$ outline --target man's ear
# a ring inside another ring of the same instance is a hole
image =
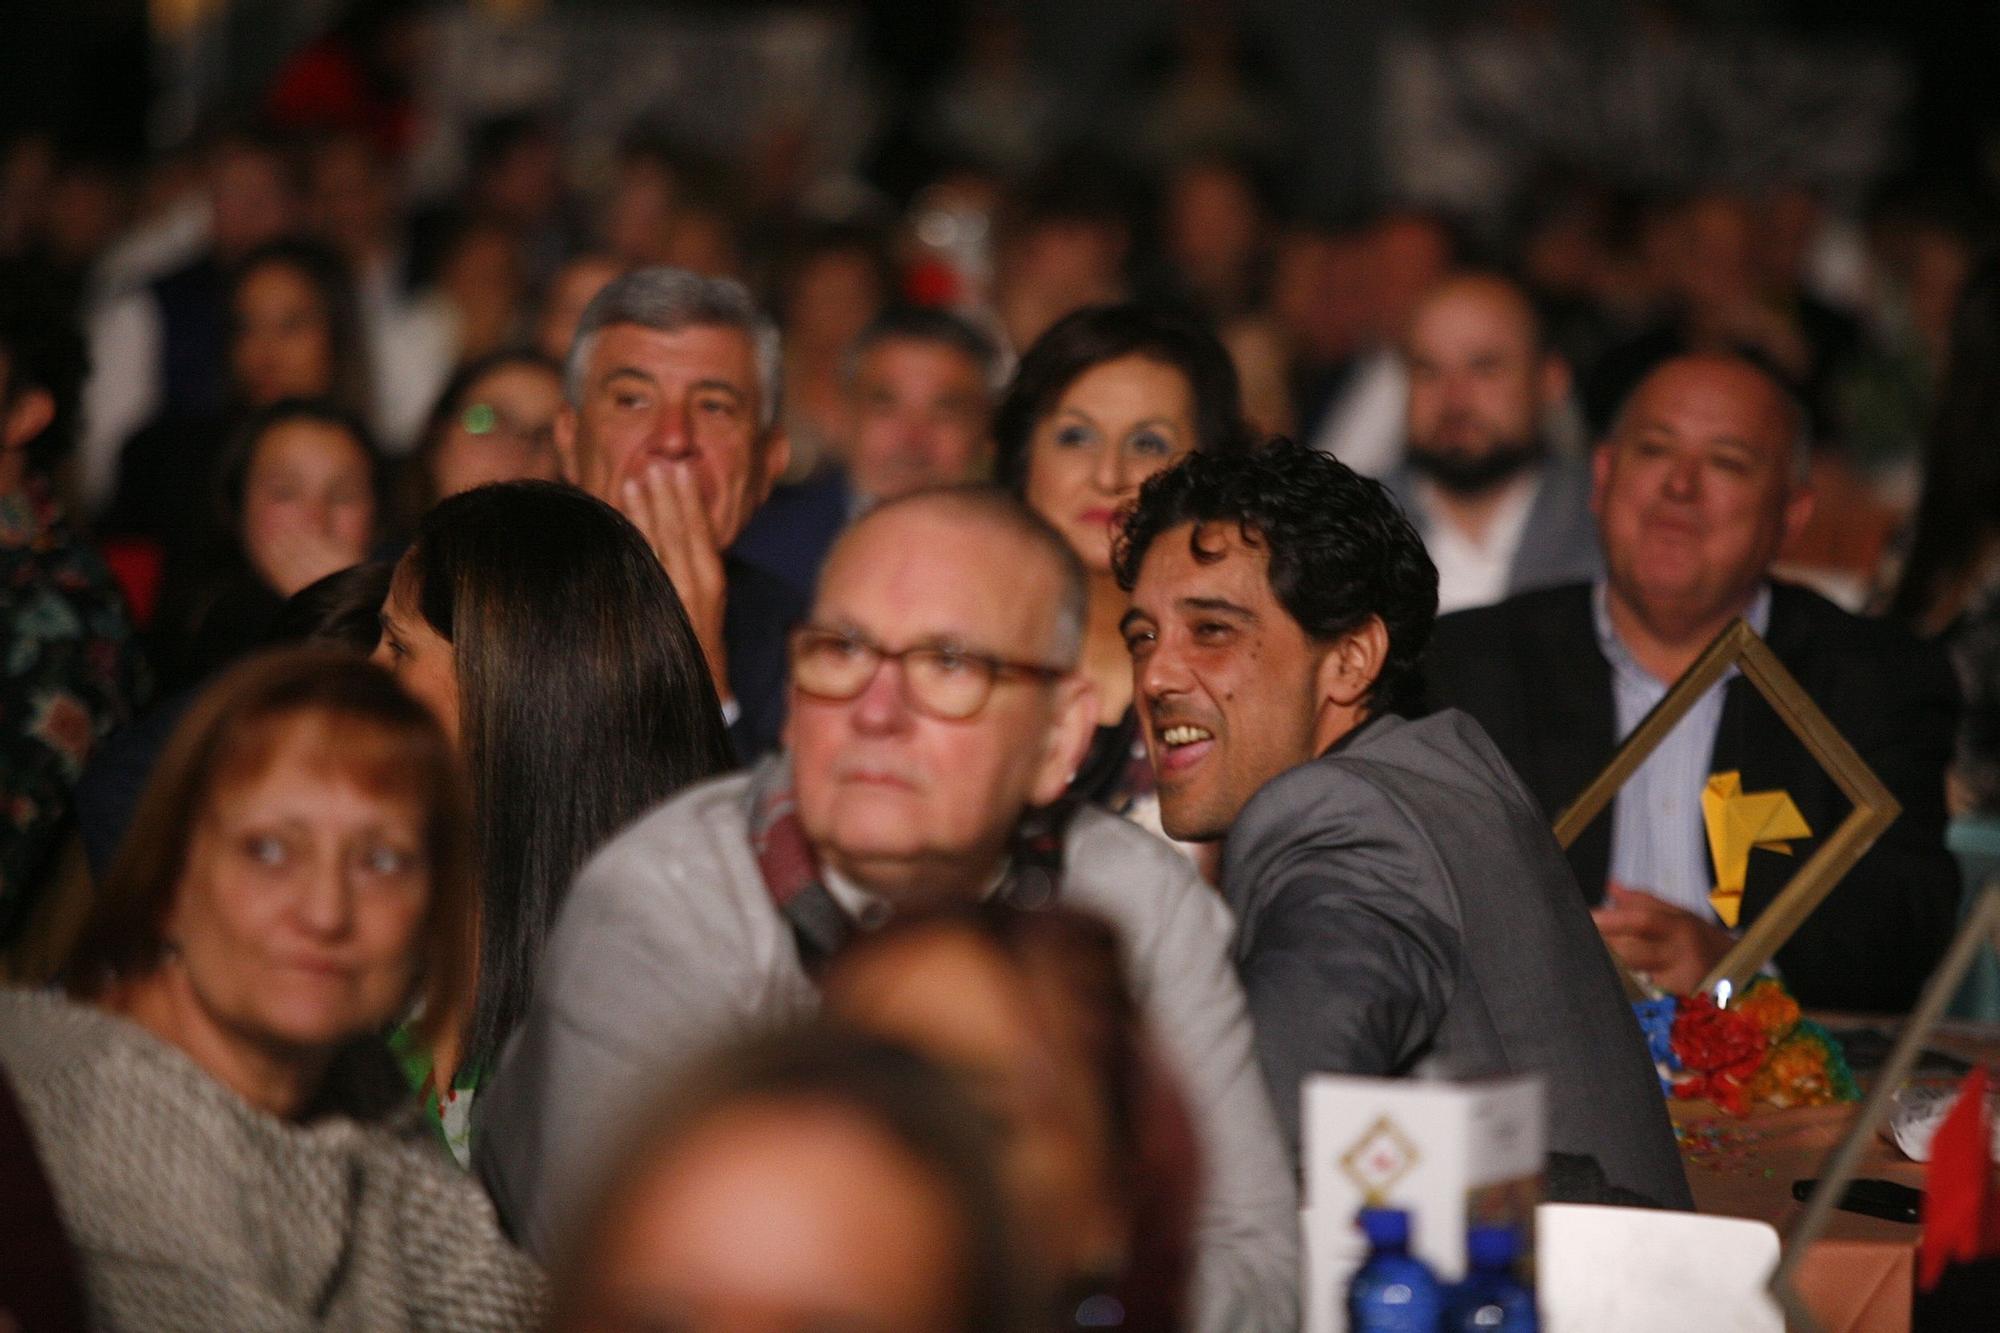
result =
[[[1322,657],[1316,676],[1318,702],[1322,707],[1329,704],[1344,709],[1361,708],[1380,675],[1389,649],[1389,634],[1380,616],[1371,615],[1364,623],[1338,638]]]
[[[1801,482],[1793,486],[1785,502],[1783,518],[1783,546],[1788,546],[1796,540],[1809,523],[1815,507],[1816,499],[1815,492],[1809,484]]]
[[[581,487],[584,483],[577,452],[579,422],[576,408],[565,400],[553,421],[553,440],[563,477],[572,484]]]
[[[55,408],[53,396],[45,389],[31,387],[19,392],[0,423],[0,449],[11,451],[24,446],[38,437],[52,421]]]
[[[756,505],[762,505],[790,465],[792,453],[791,441],[782,423],[774,423],[767,433],[762,446],[762,473],[756,498]]]
[[[1056,698],[1044,748],[1028,799],[1032,806],[1045,806],[1060,798],[1085,758],[1095,734],[1099,710],[1099,700],[1096,685],[1080,673],[1065,678],[1054,686]]]
[[[1607,437],[1594,447],[1591,454],[1592,486],[1590,509],[1593,516],[1601,519],[1603,511],[1603,502],[1609,486],[1616,444]]]

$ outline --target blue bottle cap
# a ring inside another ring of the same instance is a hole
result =
[[[1520,1252],[1520,1236],[1513,1227],[1493,1224],[1473,1225],[1468,1231],[1467,1244],[1467,1257],[1471,1266],[1483,1268],[1508,1268],[1514,1264]]]
[[[1381,1207],[1363,1207],[1357,1217],[1357,1224],[1366,1236],[1370,1244],[1377,1247],[1408,1245],[1411,1229],[1409,1213],[1405,1210]]]

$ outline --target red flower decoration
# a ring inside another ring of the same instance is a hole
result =
[[[1768,1041],[1763,1031],[1752,1018],[1736,1011],[1719,1009],[1707,995],[1696,995],[1682,1000],[1672,1030],[1671,1045],[1686,1074],[1674,1085],[1677,1098],[1707,1098],[1734,1115],[1746,1114],[1749,1104],[1749,1083],[1762,1064]]]

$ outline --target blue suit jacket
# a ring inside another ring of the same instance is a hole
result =
[[[858,505],[844,470],[831,465],[803,481],[777,487],[752,516],[732,549],[733,556],[783,579],[808,601],[815,592],[819,570],[835,540],[848,524]]]
[[[807,600],[791,583],[732,554],[725,556],[726,598],[723,629],[730,688],[743,711],[728,731],[739,761],[746,763],[777,749],[786,711],[788,634],[806,616]]]

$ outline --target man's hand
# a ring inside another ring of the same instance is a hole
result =
[[[1605,901],[1591,913],[1610,952],[1630,971],[1647,973],[1655,985],[1676,995],[1691,992],[1734,944],[1734,938],[1723,928],[1648,893],[1613,882],[1607,883]]]
[[[724,567],[691,462],[677,460],[650,462],[638,477],[623,481],[611,502],[639,529],[667,573],[687,613],[704,653],[719,699],[731,698],[722,629],[726,595]]]

